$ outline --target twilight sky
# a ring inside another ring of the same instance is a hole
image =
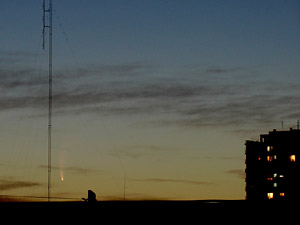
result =
[[[300,116],[300,3],[296,0],[245,0],[211,1],[197,0],[126,0],[71,0],[53,0],[54,5],[53,20],[53,149],[52,196],[85,198],[88,189],[95,190],[98,200],[121,199],[124,194],[124,181],[126,176],[126,199],[240,199],[245,197],[244,186],[244,143],[246,139],[257,140],[260,134],[273,129],[285,129],[295,126]],[[42,49],[42,0],[2,0],[0,4],[0,123],[0,194],[47,196],[47,136],[48,52]]]

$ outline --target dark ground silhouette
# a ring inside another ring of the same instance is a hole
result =
[[[222,215],[233,216],[237,214],[240,215],[255,216],[280,215],[285,211],[289,211],[290,214],[299,207],[296,202],[282,201],[258,201],[258,202],[242,200],[196,200],[194,201],[117,201],[69,202],[0,202],[0,213],[8,212],[21,213],[40,213],[44,214],[49,212],[53,215],[68,213],[75,217],[88,213],[105,217],[109,216],[116,217],[122,216],[131,217],[141,216],[147,218],[152,218],[160,216],[167,217],[197,217],[201,216],[204,217],[214,215]]]

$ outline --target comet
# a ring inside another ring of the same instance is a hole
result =
[[[64,169],[63,171],[64,167],[64,157],[65,159],[64,155],[65,155],[63,151],[60,155],[59,160],[59,164],[60,178],[61,181],[64,181]]]
[[[61,181],[64,181],[64,175],[63,170],[64,169],[60,168],[60,177]]]

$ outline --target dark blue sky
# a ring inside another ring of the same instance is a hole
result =
[[[88,1],[54,1],[55,7],[54,23],[57,51],[53,51],[59,56],[64,54],[63,48],[67,44],[64,40],[59,23],[61,23],[74,50],[84,63],[120,63],[132,61],[147,61],[174,66],[180,64],[195,64],[245,66],[270,65],[287,65],[295,67],[299,58],[299,1],[192,1],[100,1],[90,0]],[[6,19],[1,20],[1,36],[2,48],[10,50],[36,51],[40,39],[41,25],[41,7],[38,1],[1,1],[1,16]]]

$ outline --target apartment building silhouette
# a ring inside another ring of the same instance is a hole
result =
[[[298,157],[300,149],[300,132],[299,125],[297,129],[291,129],[288,131],[278,131],[274,130],[269,132],[269,134],[262,134],[259,141],[246,141],[246,170],[245,168],[246,176],[246,200],[299,200],[300,198],[299,177],[300,179],[299,167],[297,164],[299,159]]]

